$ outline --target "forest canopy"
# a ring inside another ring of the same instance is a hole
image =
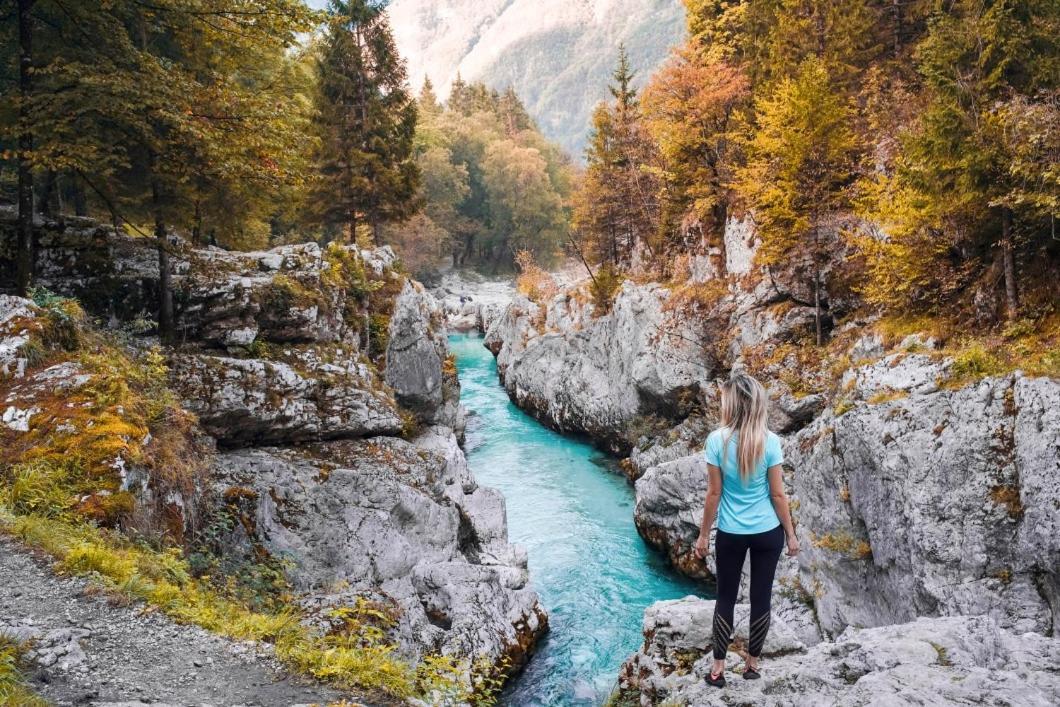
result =
[[[1052,316],[1059,293],[1060,234],[1060,5],[1053,0],[725,0],[687,0],[688,39],[641,89],[623,49],[618,46],[610,98],[596,108],[583,170],[541,135],[516,93],[456,79],[443,103],[430,85],[409,87],[384,7],[379,0],[333,0],[324,12],[311,11],[299,0],[105,0],[21,0],[6,4],[0,27],[0,199],[17,205],[18,228],[0,247],[20,292],[32,284],[32,215],[80,214],[110,220],[132,236],[155,238],[162,275],[158,323],[168,329],[168,243],[176,233],[197,244],[249,250],[288,242],[348,240],[394,245],[409,269],[423,277],[448,264],[508,273],[518,261],[547,266],[572,254],[584,260],[605,301],[625,276],[681,281],[692,258],[709,258],[724,277],[727,224],[752,221],[759,242],[758,265],[789,284],[783,295],[816,307],[818,340],[826,339],[839,311],[856,305],[906,315],[947,313],[984,325]]]
[[[733,218],[752,220],[759,240],[758,264],[798,286],[784,295],[815,306],[819,341],[827,337],[837,302],[857,302],[895,314],[945,314],[983,324],[1054,316],[1060,292],[1060,179],[1060,5],[1052,0],[963,0],[942,4],[925,0],[686,0],[689,38],[638,94],[629,89],[628,65],[620,49],[610,100],[596,110],[585,175],[574,195],[576,233],[598,269],[628,275],[681,280],[689,256],[713,257],[725,276],[725,225]]]

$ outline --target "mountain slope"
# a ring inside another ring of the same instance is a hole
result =
[[[684,34],[684,10],[679,0],[395,0],[388,6],[395,38],[408,63],[410,83],[416,91],[428,76],[443,97],[458,72],[466,80],[480,80],[498,89],[513,85],[544,133],[579,157],[584,147],[593,107],[607,96],[607,85],[616,60],[619,42],[625,43],[640,83],[646,79]]]

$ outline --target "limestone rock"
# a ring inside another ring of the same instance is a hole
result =
[[[520,665],[535,640],[547,627],[547,617],[527,584],[526,553],[509,545],[502,497],[475,484],[450,429],[434,426],[413,443],[390,437],[320,444],[300,451],[271,448],[230,452],[220,457],[221,496],[253,521],[242,524],[233,543],[249,551],[256,544],[293,562],[292,578],[298,588],[315,590],[306,605],[324,607],[352,603],[358,595],[394,603],[400,615],[392,637],[412,656],[436,650],[462,657],[483,656],[495,662],[506,656]],[[339,592],[320,588],[348,586]]]
[[[634,519],[639,533],[650,544],[666,553],[675,567],[688,576],[713,579],[713,573],[703,561],[695,557],[693,551],[702,520],[703,504],[707,488],[707,464],[702,453],[691,455],[650,468],[636,483],[636,500]]]
[[[692,415],[674,427],[655,437],[643,441],[631,450],[628,460],[624,465],[628,477],[632,482],[642,477],[649,468],[688,456],[702,453],[706,437],[712,429],[708,421],[703,415]]]
[[[26,325],[36,317],[36,308],[30,300],[8,295],[0,295],[0,378],[11,376],[18,377],[24,375],[27,363],[26,357],[22,355],[22,348],[30,339],[30,328]]]
[[[818,617],[824,630],[835,635],[849,625],[872,626],[899,623],[924,615],[989,615],[1003,627],[1018,631],[1055,631],[1060,605],[1060,484],[1060,381],[1016,375],[986,379],[957,390],[935,390],[934,381],[943,366],[912,354],[892,365],[885,362],[853,372],[857,395],[905,384],[912,392],[876,403],[861,403],[839,416],[825,416],[799,433],[785,448],[794,470],[793,483],[802,548],[800,584],[816,588]],[[887,377],[898,368],[905,369],[901,379]]]
[[[509,281],[487,280],[471,272],[452,271],[445,274],[437,285],[430,291],[442,306],[446,319],[447,330],[458,332],[477,332],[484,333],[488,331],[494,320],[501,315],[516,293],[515,289]]]
[[[185,406],[197,414],[204,429],[227,446],[291,442],[400,433],[401,421],[392,398],[385,392],[374,373],[365,363],[342,354],[339,348],[333,362],[324,362],[302,350],[299,368],[284,362],[205,355],[177,355],[173,357],[170,375],[173,385],[183,396]]]
[[[698,398],[714,371],[711,362],[702,356],[702,342],[675,328],[676,324],[664,307],[670,291],[657,285],[636,285],[626,282],[617,294],[611,313],[593,318],[590,304],[583,304],[570,294],[556,296],[545,309],[519,296],[487,332],[486,344],[498,357],[498,367],[509,395],[517,404],[562,430],[585,432],[613,451],[626,452],[631,448],[630,428],[638,418],[654,415],[681,417]]]
[[[804,648],[781,621],[774,617],[762,664],[763,680],[745,681],[732,671],[740,659],[729,654],[728,686],[723,690],[707,685],[704,680],[711,667],[710,632],[713,602],[690,598],[655,604],[645,612],[643,648],[623,665],[619,681],[620,696],[635,704],[728,705],[739,704],[810,707],[821,704],[860,705],[985,704],[1053,705],[1060,699],[1060,678],[1054,669],[1060,659],[1060,641],[1032,633],[1016,635],[1001,628],[989,617],[922,618],[908,623],[868,629],[848,629],[834,641]],[[738,632],[745,622],[739,607],[736,614]]]
[[[386,382],[393,388],[397,401],[430,421],[434,421],[435,414],[444,402],[443,364],[448,354],[448,349],[442,314],[434,298],[418,285],[408,281],[396,299],[390,322],[386,359]]]

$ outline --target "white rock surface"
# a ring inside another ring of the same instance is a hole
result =
[[[835,640],[804,649],[781,620],[774,619],[761,666],[762,680],[746,681],[731,669],[743,666],[739,656],[729,652],[727,686],[723,690],[706,684],[704,679],[711,668],[710,631],[713,602],[690,598],[655,604],[645,612],[643,648],[623,666],[619,682],[622,697],[636,705],[759,705],[773,707],[811,707],[819,705],[882,705],[991,704],[1045,706],[1060,702],[1060,640],[1032,633],[1012,634],[987,617],[923,618],[904,624],[869,629],[849,629]],[[745,622],[740,608],[736,613],[738,632]]]
[[[562,430],[585,432],[613,451],[627,452],[639,435],[631,426],[636,418],[655,413],[671,414],[696,402],[713,374],[713,362],[703,354],[703,341],[691,336],[671,319],[664,305],[671,292],[655,284],[638,285],[626,281],[618,292],[611,313],[593,318],[590,305],[569,294],[557,295],[545,309],[521,296],[515,299],[487,333],[486,344],[498,356],[498,367],[508,393],[517,404]]]
[[[798,509],[802,584],[817,595],[816,609],[822,628],[834,635],[848,626],[872,626],[903,622],[922,615],[988,615],[1011,631],[1054,632],[1060,612],[1060,381],[1015,376],[989,378],[960,389],[916,393],[878,404],[862,403],[838,417],[827,415],[800,432],[786,447]],[[877,365],[857,373],[856,399],[878,388]],[[908,381],[929,381],[941,368],[925,360],[919,373],[909,373]]]
[[[27,361],[21,352],[22,348],[30,339],[30,331],[25,323],[35,318],[35,308],[30,300],[7,295],[0,295],[0,378],[12,376],[17,377],[24,375]]]
[[[366,364],[348,354],[338,356],[333,363],[323,363],[301,350],[303,365],[298,368],[284,362],[205,355],[176,355],[171,363],[170,378],[183,397],[187,408],[196,413],[205,430],[226,445],[235,446],[368,436],[400,433],[402,423],[394,402],[374,373]]]
[[[526,659],[529,647],[547,625],[547,618],[528,582],[525,552],[508,544],[503,499],[496,491],[477,486],[449,428],[433,427],[414,443],[383,437],[318,445],[307,450],[259,449],[226,453],[218,462],[224,479],[219,491],[253,517],[253,524],[240,526],[232,542],[248,551],[258,542],[273,555],[294,562],[292,577],[299,589],[318,590],[305,604],[311,608],[341,605],[362,594],[396,606],[400,616],[393,635],[406,652],[416,656],[435,649],[459,656],[482,656],[494,662],[509,654],[516,663]],[[348,587],[337,593],[327,587]]]

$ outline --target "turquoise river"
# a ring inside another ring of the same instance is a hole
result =
[[[644,545],[633,524],[634,492],[623,476],[611,470],[614,461],[583,441],[552,432],[512,404],[498,380],[495,360],[477,335],[450,336],[462,387],[461,401],[470,412],[467,443],[469,463],[478,482],[501,490],[506,498],[511,541],[528,549],[530,579],[550,617],[550,630],[527,666],[502,695],[501,704],[515,706],[601,705],[610,693],[622,661],[640,647],[642,611],[655,601],[703,593],[702,588],[672,572],[661,555]]]

